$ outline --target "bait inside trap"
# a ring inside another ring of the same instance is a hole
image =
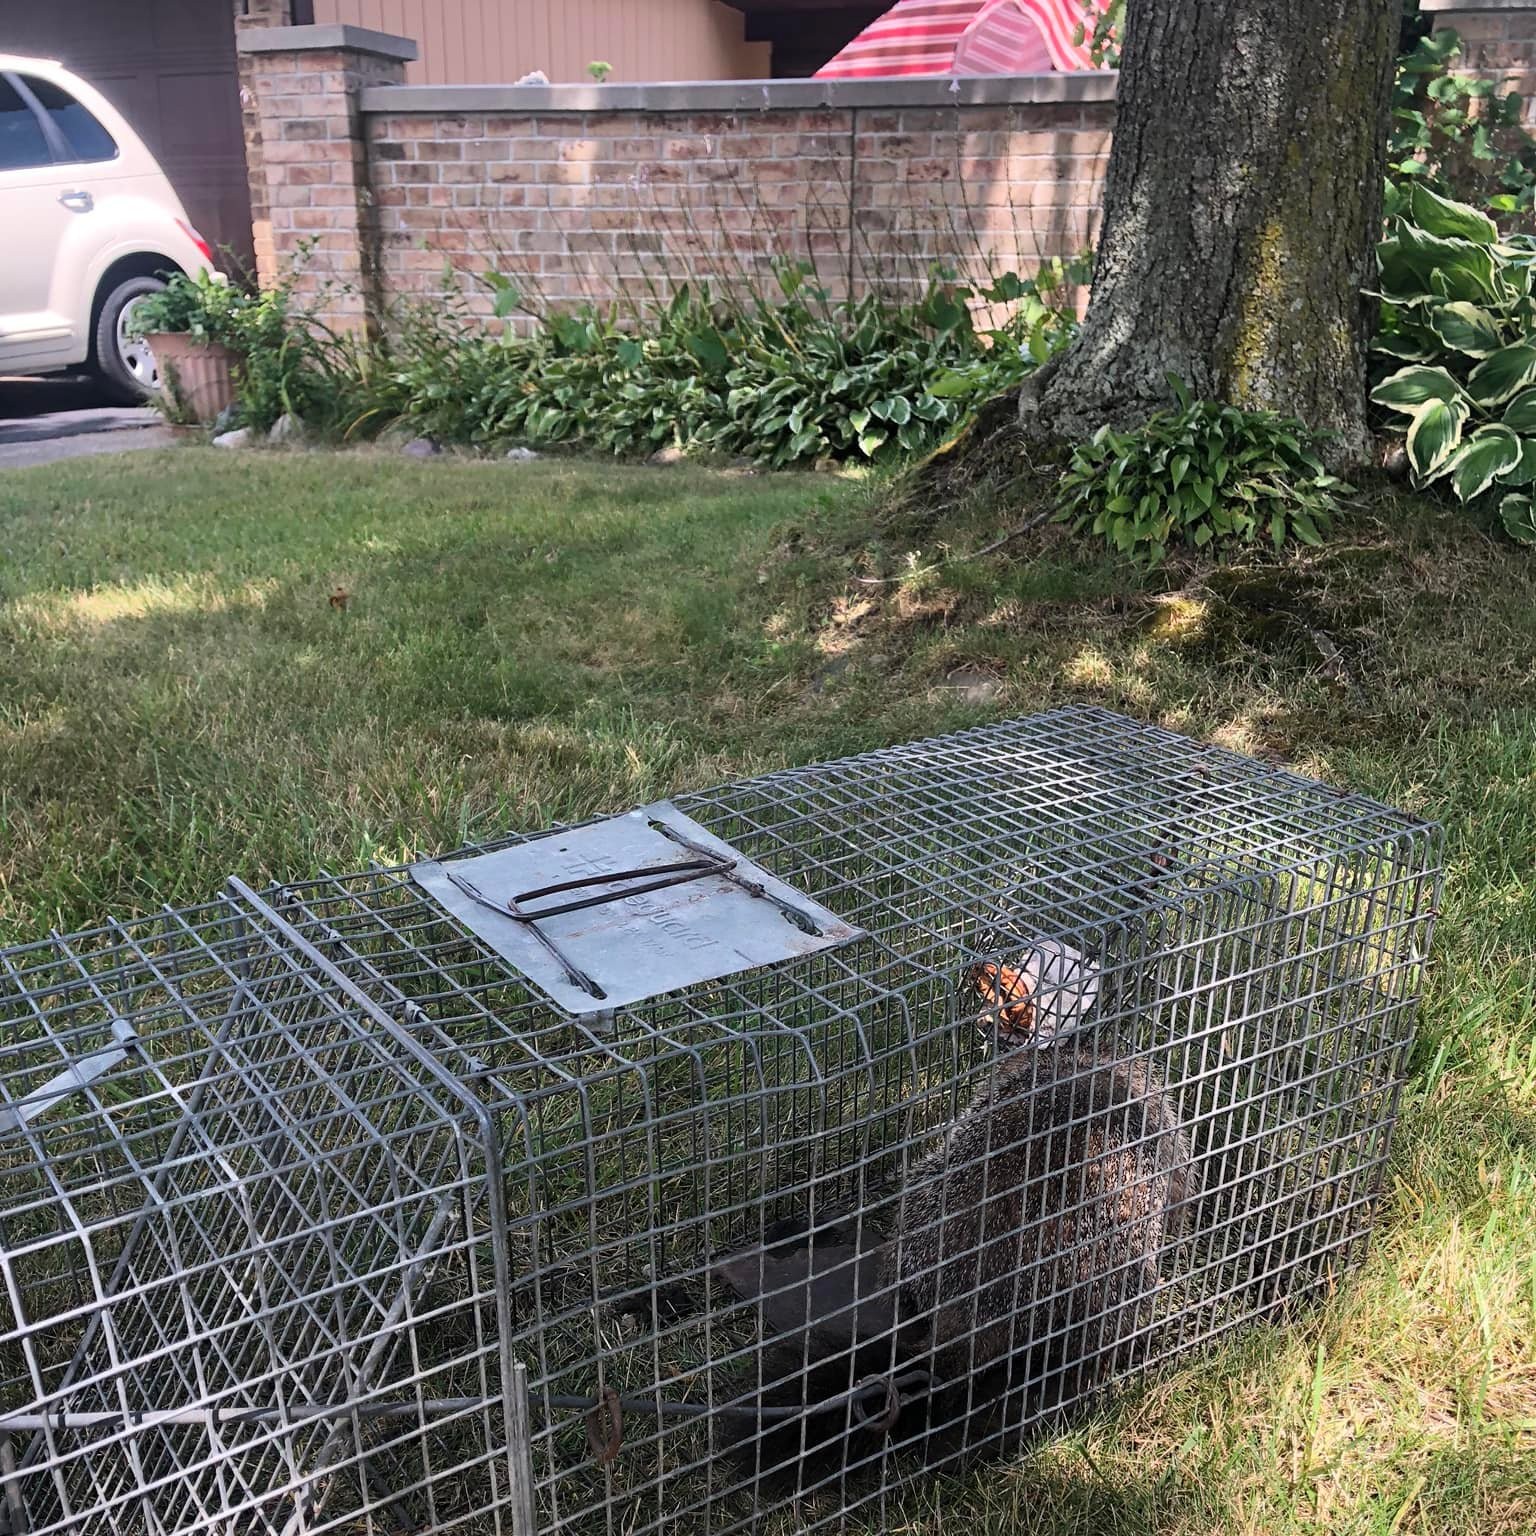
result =
[[[1011,1450],[1123,1381],[1294,1310],[1333,1285],[1369,1235],[1441,880],[1439,829],[1371,802],[1096,710],[1068,710],[689,794],[636,812],[422,863],[256,891],[234,879],[214,902],[0,952],[0,1532],[263,1536],[862,1529],[897,1525],[916,1477]]]

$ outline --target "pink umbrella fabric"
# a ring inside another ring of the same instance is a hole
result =
[[[821,78],[877,78],[899,76],[1005,75],[1093,69],[1087,37],[1081,45],[1074,41],[1077,27],[1088,23],[1083,0],[897,0],[890,10],[863,31],[817,73]],[[1090,0],[1101,13],[1113,0]]]

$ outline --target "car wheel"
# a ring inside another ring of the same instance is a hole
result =
[[[148,295],[162,290],[166,284],[154,277],[134,277],[114,286],[101,305],[95,329],[93,353],[94,365],[105,389],[116,401],[135,404],[156,394],[160,386],[159,374],[152,349],[142,337],[131,334],[130,325],[135,308]]]

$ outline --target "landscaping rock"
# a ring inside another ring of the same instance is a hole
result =
[[[669,446],[659,450],[651,455],[648,462],[653,465],[665,467],[678,465],[687,461],[687,455],[685,450],[676,446]]]
[[[275,421],[268,434],[268,442],[275,444],[283,444],[301,441],[304,435],[304,427],[301,419],[294,414],[285,412]]]
[[[235,429],[239,418],[239,409],[235,404],[231,403],[220,410],[212,422],[212,430],[218,435]]]
[[[515,446],[507,451],[505,457],[509,460],[519,462],[526,462],[540,459],[542,455],[535,451],[524,446]]]
[[[418,459],[424,459],[439,455],[443,452],[441,445],[431,438],[425,437],[417,437],[406,443],[401,451],[404,455]]]
[[[220,433],[212,438],[212,446],[230,449],[247,448],[254,442],[255,434],[248,426]]]

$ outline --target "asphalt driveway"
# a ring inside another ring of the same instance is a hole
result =
[[[103,405],[93,382],[86,380],[45,380],[0,378],[0,470],[95,454],[165,446],[175,439],[154,409]]]

